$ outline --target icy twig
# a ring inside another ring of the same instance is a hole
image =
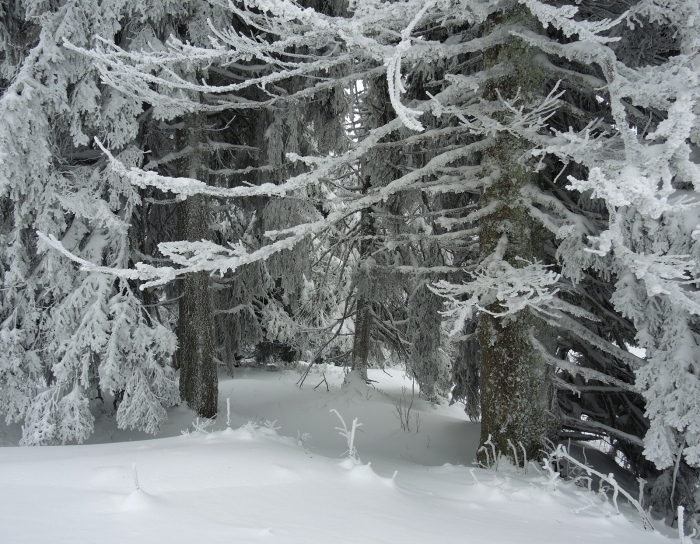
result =
[[[281,429],[281,427],[276,427],[277,420],[269,421],[271,420],[265,420],[262,422],[262,426],[276,432],[277,431]]]
[[[549,459],[546,459],[543,467],[547,470],[548,474],[548,479],[547,483],[548,491],[557,491],[557,481],[560,476],[560,473],[553,470],[551,463]]]
[[[355,462],[356,464],[360,464],[361,462],[359,458],[358,453],[354,445],[355,434],[358,427],[363,426],[358,421],[357,417],[353,420],[351,429],[348,429],[346,424],[343,418],[336,409],[332,409],[329,411],[335,413],[340,420],[343,427],[336,427],[340,435],[344,437],[347,441],[348,449],[346,452],[348,458]]]
[[[475,470],[476,469],[472,468],[469,470],[470,474],[474,480],[475,484],[480,484],[480,483],[475,474]]]
[[[482,446],[478,449],[477,453],[484,452],[486,456],[486,466],[483,468],[489,468],[491,465],[489,453],[486,447]]]
[[[639,501],[641,507],[645,506],[644,505],[643,503],[644,501],[644,489],[647,482],[646,480],[638,476],[637,480],[639,484],[639,497],[638,501]]]
[[[523,441],[519,441],[519,444],[523,452],[523,465],[525,473],[526,475],[528,471],[528,463],[527,452],[522,442]]]
[[[405,401],[405,396],[407,389],[403,385],[402,390],[401,397],[393,400],[393,402],[395,409],[394,415],[399,419],[401,428],[402,430],[410,432],[411,411],[413,406],[415,391],[412,392],[410,404]]]
[[[612,500],[617,514],[619,515],[620,513],[617,501],[618,496],[620,488],[616,481],[613,472],[608,475],[609,482],[613,485],[613,496]]]
[[[621,487],[615,480],[613,474],[605,475],[580,462],[565,451],[561,444],[551,453],[549,461],[554,459],[558,460],[565,460],[569,463],[583,470],[589,475],[595,475],[601,480],[600,488],[602,489],[603,483],[607,483],[611,485],[613,489],[613,500],[617,510],[617,504],[616,502],[618,494],[622,494],[632,506],[636,508],[642,519],[644,529],[654,529],[654,528],[648,513],[644,511],[639,501]],[[546,466],[550,465],[547,462]]]
[[[205,418],[201,418],[197,417],[195,421],[191,423],[195,432],[200,433],[208,433],[207,429],[215,423],[214,419]]]
[[[487,441],[483,444],[486,446],[490,446],[492,450],[494,461],[494,466],[495,470],[498,470],[498,456],[495,448],[495,444],[492,441],[492,436],[489,434]]]
[[[582,492],[578,491],[578,492],[574,493],[583,500],[587,502],[587,504],[579,508],[572,510],[572,513],[577,514],[590,508],[595,508],[602,511],[601,507],[596,504],[591,498],[590,496]]]
[[[507,442],[509,446],[510,446],[512,450],[514,455],[514,459],[516,467],[519,467],[519,461],[517,451],[514,445],[509,438],[508,440],[507,438]]]

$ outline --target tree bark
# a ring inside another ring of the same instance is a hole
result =
[[[362,294],[358,293],[356,306],[355,327],[353,342],[352,370],[358,370],[362,378],[366,381],[368,380],[368,374],[367,370],[370,344],[372,317],[371,312],[371,301],[367,300]]]
[[[477,458],[484,464],[493,463],[493,448],[499,454],[509,456],[514,463],[522,465],[524,461],[523,447],[528,459],[537,458],[546,439],[556,439],[556,422],[550,410],[552,396],[545,361],[529,341],[531,331],[547,349],[554,349],[556,337],[554,330],[527,309],[509,317],[495,317],[485,312],[480,313],[477,334],[481,351],[481,437]],[[531,218],[522,203],[520,189],[529,184],[539,185],[539,175],[521,164],[522,157],[526,156],[531,144],[503,131],[495,139],[495,143],[481,158],[487,171],[501,173],[497,180],[484,189],[481,203],[484,208],[494,202],[501,202],[500,207],[482,220],[480,235],[480,262],[492,255],[498,243],[505,235],[507,244],[503,260],[516,269],[525,265],[520,259],[530,261],[543,260],[545,243],[549,234],[543,226]],[[507,44],[493,49],[485,57],[485,64],[507,63],[515,68],[507,77],[490,81],[484,93],[489,100],[512,99],[519,92],[527,108],[528,101],[539,101],[544,95],[544,78],[533,60],[537,51],[516,39]],[[494,23],[517,22],[537,26],[525,8],[516,7],[509,13],[496,15]],[[497,314],[501,309],[497,302],[486,309]]]
[[[367,295],[372,292],[371,285],[375,279],[367,261],[371,256],[372,243],[371,238],[375,233],[374,218],[370,210],[363,210],[361,213],[359,234],[364,238],[360,243],[360,257],[355,277],[356,289],[356,303],[355,326],[353,341],[352,370],[358,370],[364,381],[368,380],[368,367],[373,319],[372,309],[373,303],[372,297]],[[368,174],[364,179],[362,193],[366,195],[371,187],[371,178]]]
[[[213,418],[217,415],[218,393],[218,380],[214,358],[213,336],[214,338],[213,306],[210,289],[210,278],[208,272],[197,272],[185,276],[181,283],[181,295],[179,306],[178,338],[179,342],[178,361],[180,372],[180,395],[190,408],[196,411],[200,417]],[[209,237],[209,222],[208,199],[205,195],[194,195],[178,205],[178,217],[180,240],[200,241]],[[184,118],[185,128],[180,132],[181,149],[190,149],[189,155],[182,160],[181,169],[183,175],[197,179],[201,175],[203,162],[201,153],[198,149],[199,144],[205,141],[203,127],[204,123],[203,114],[193,114]]]
[[[480,385],[481,389],[481,429],[480,446],[488,447],[492,457],[491,446],[484,446],[490,439],[498,453],[509,456],[514,463],[523,464],[522,447],[526,451],[528,459],[537,458],[546,438],[555,439],[555,422],[549,410],[551,401],[551,387],[547,374],[547,366],[539,352],[531,344],[529,337],[531,330],[541,343],[552,350],[557,336],[551,328],[527,309],[507,317],[496,317],[485,312],[480,314],[477,334],[481,351]],[[483,192],[484,206],[497,199],[504,203],[499,210],[484,219],[481,227],[480,250],[482,260],[492,254],[503,236],[507,236],[508,244],[503,260],[515,268],[523,266],[521,258],[529,261],[542,260],[547,233],[543,227],[530,218],[525,209],[517,203],[520,187],[527,183],[537,182],[534,176],[512,161],[521,147],[511,136],[499,136],[495,147],[485,160],[493,159],[504,174],[500,179]],[[496,302],[486,309],[496,314],[502,310]],[[490,461],[480,448],[479,460],[484,463]]]

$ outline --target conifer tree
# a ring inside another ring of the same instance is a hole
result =
[[[91,432],[94,418],[89,409],[89,401],[107,391],[123,396],[117,414],[118,425],[156,432],[166,415],[163,407],[179,401],[170,359],[175,346],[175,337],[150,314],[133,283],[101,272],[77,272],[73,264],[57,251],[47,249],[37,237],[37,230],[59,241],[72,252],[106,268],[127,269],[131,255],[129,219],[139,200],[138,192],[105,169],[99,153],[91,149],[91,137],[97,133],[117,149],[124,164],[139,164],[142,156],[132,142],[137,138],[139,103],[100,87],[97,73],[89,60],[62,47],[64,39],[87,47],[95,31],[126,43],[129,32],[121,33],[133,7],[122,4],[66,1],[53,4],[9,2],[3,9],[12,39],[26,47],[4,49],[2,72],[7,82],[0,100],[0,155],[3,165],[0,177],[5,211],[2,244],[3,278],[0,377],[0,409],[10,421],[24,421],[23,444],[43,444],[85,439]]]
[[[174,178],[126,168],[115,158],[112,168],[134,184],[159,187],[186,196],[202,193],[217,197],[258,199],[341,195],[302,214],[289,226],[276,225],[253,245],[175,241],[159,246],[180,268],[138,265],[139,276],[154,287],[184,275],[205,270],[229,274],[328,233],[350,240],[365,285],[372,286],[381,271],[421,272],[424,265],[452,274],[433,289],[450,302],[454,336],[478,337],[483,461],[489,463],[487,443],[519,463],[538,454],[543,439],[555,437],[559,425],[581,437],[608,436],[634,459],[643,447],[647,459],[677,475],[698,464],[695,408],[696,264],[694,200],[698,172],[692,154],[697,143],[697,5],[684,0],[671,3],[666,11],[650,0],[623,11],[619,2],[611,12],[592,2],[552,4],[531,0],[497,2],[355,3],[352,18],[333,18],[283,1],[228,7],[266,32],[253,40],[235,31],[215,31],[217,41],[212,48],[172,42],[163,54],[129,55],[117,50],[97,52],[106,79],[155,104],[162,96],[154,86],[171,88],[168,105],[185,111],[216,111],[299,101],[353,82],[387,76],[388,114],[366,128],[346,150],[327,155],[310,148],[288,156],[306,166],[257,187],[211,188],[194,178]],[[142,77],[149,67],[188,61],[207,65],[241,61],[250,51],[270,69],[236,84],[212,85],[175,76]],[[381,299],[358,289],[356,297],[356,353],[365,360],[369,323],[377,324]],[[360,165],[378,180],[376,150],[400,147],[403,154],[376,184],[350,173]],[[415,231],[395,218],[434,213],[442,214],[435,225]],[[630,28],[651,27],[652,54],[638,47]],[[402,290],[414,321],[424,282]],[[579,405],[561,393],[558,407],[550,384],[588,395]],[[435,248],[439,259],[421,261],[410,256],[419,243]],[[307,75],[322,78],[312,87],[285,88],[285,82]],[[183,95],[193,92],[220,96],[203,106]],[[240,90],[262,87],[271,99],[241,97]],[[647,349],[647,360],[639,359],[624,347],[631,341]],[[413,339],[438,328],[413,323]],[[297,58],[300,46],[319,55]],[[338,189],[338,179],[355,182]]]
[[[117,174],[147,191],[173,192],[188,201],[180,205],[181,224],[196,218],[199,226],[191,233],[182,231],[160,246],[176,265],[197,254],[199,249],[210,247],[209,236],[223,245],[255,248],[265,243],[263,231],[280,229],[321,217],[319,207],[301,198],[280,201],[269,197],[270,188],[288,174],[305,171],[302,161],[292,162],[284,153],[315,153],[338,148],[337,142],[345,137],[341,129],[342,96],[331,85],[313,90],[314,99],[326,105],[320,108],[310,103],[300,107],[292,97],[308,93],[308,82],[297,74],[314,73],[328,65],[324,59],[302,64],[302,69],[279,78],[273,70],[286,64],[277,57],[282,50],[294,60],[298,52],[328,45],[316,45],[317,37],[307,38],[299,25],[289,27],[284,18],[269,19],[266,15],[232,5],[217,11],[209,26],[201,22],[210,12],[193,3],[180,24],[170,24],[177,32],[139,50],[126,51],[104,40],[92,51],[79,47],[80,53],[95,61],[104,81],[118,93],[137,98],[153,106],[147,114],[165,121],[166,130],[181,131],[185,139],[192,136],[191,119],[199,118],[199,144],[184,141],[174,149],[149,150],[156,155],[143,170],[125,173],[117,158]],[[215,413],[216,394],[208,394],[208,408],[202,409],[194,399],[203,391],[215,392],[216,370],[213,365],[217,353],[227,359],[229,366],[256,342],[261,353],[279,341],[301,344],[292,336],[298,328],[291,316],[302,310],[298,301],[305,289],[309,266],[305,255],[313,246],[306,242],[267,261],[222,274],[213,284],[218,293],[213,323],[205,294],[208,272],[184,267],[173,273],[184,276],[179,319],[181,396],[202,415],[210,416]],[[210,214],[205,222],[203,203],[209,198],[256,197],[223,202],[215,206],[215,222]],[[206,50],[209,38],[204,32],[212,33],[224,43],[232,43],[240,50]],[[196,182],[208,196],[192,195],[198,191],[184,184],[174,187],[167,181],[177,178]],[[238,119],[237,126],[223,119],[228,115]],[[338,11],[340,6],[324,5],[325,11]],[[191,63],[187,59],[199,50],[199,59]],[[214,345],[213,327],[220,342]],[[177,160],[184,168],[171,167]],[[267,38],[279,34],[279,42]],[[262,192],[249,185],[262,185]],[[251,44],[255,60],[250,60]],[[341,66],[347,59],[334,62]]]

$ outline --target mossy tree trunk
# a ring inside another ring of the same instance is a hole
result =
[[[481,352],[481,433],[478,459],[485,464],[494,462],[492,450],[522,465],[524,460],[523,448],[528,459],[538,458],[545,438],[556,438],[556,423],[551,411],[551,388],[544,359],[529,340],[531,332],[550,350],[556,341],[554,330],[526,309],[514,315],[500,318],[483,311],[480,315],[477,334]],[[495,137],[494,145],[483,155],[482,162],[488,172],[500,172],[500,177],[483,190],[481,206],[485,207],[495,202],[501,203],[496,210],[482,220],[480,235],[480,262],[494,254],[498,244],[508,240],[502,259],[516,269],[526,264],[521,259],[529,262],[544,260],[544,247],[549,234],[543,226],[531,218],[522,202],[521,189],[527,185],[540,185],[539,175],[521,164],[532,144],[504,131]],[[533,60],[537,51],[516,40],[490,51],[485,57],[486,64],[506,63],[514,68],[507,77],[490,81],[485,93],[488,100],[511,99],[519,92],[524,104],[535,104],[545,96],[545,82]],[[499,14],[503,22],[526,19],[528,15],[524,8],[518,6],[513,13]],[[495,315],[503,310],[497,302],[485,309]]]
[[[551,396],[546,364],[541,355],[532,345],[529,339],[531,332],[545,345],[551,347],[555,340],[554,331],[530,311],[525,309],[512,316],[498,317],[485,312],[480,315],[477,334],[481,352],[480,384],[481,392],[481,447],[491,440],[497,453],[506,455],[521,465],[524,460],[523,447],[528,459],[538,458],[545,438],[552,438],[553,419],[549,411]],[[481,227],[481,255],[483,259],[492,254],[504,236],[508,241],[503,260],[515,268],[522,266],[521,258],[531,262],[543,258],[544,228],[529,217],[524,209],[517,204],[517,196],[522,185],[533,181],[534,176],[517,167],[508,169],[504,162],[507,158],[502,156],[497,158],[505,174],[484,192],[485,205],[497,199],[504,203],[499,210],[484,220]],[[500,137],[495,149],[510,150],[519,149],[511,137]],[[503,310],[497,302],[486,308],[495,314]],[[482,462],[489,461],[483,451],[479,457]]]

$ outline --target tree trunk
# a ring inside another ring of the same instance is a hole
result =
[[[359,234],[365,238],[360,241],[360,258],[355,276],[356,290],[356,304],[355,327],[353,342],[352,365],[352,370],[358,370],[364,380],[368,381],[368,363],[371,339],[371,331],[373,320],[372,310],[373,300],[367,293],[372,293],[372,282],[377,281],[373,276],[373,272],[367,261],[370,257],[372,245],[371,237],[375,234],[374,218],[370,210],[363,210],[361,214]],[[365,176],[363,185],[362,194],[367,194],[371,186],[371,176]]]
[[[553,439],[554,421],[549,411],[551,394],[546,365],[541,355],[531,344],[529,337],[531,330],[541,343],[551,349],[555,343],[555,332],[526,308],[513,316],[495,317],[483,311],[480,315],[477,334],[481,351],[480,383],[481,391],[481,434],[480,445],[489,448],[488,452],[493,458],[491,446],[484,446],[490,439],[497,453],[509,456],[513,462],[523,463],[523,447],[528,459],[537,458],[545,438]],[[500,209],[483,220],[480,239],[481,260],[492,254],[503,236],[507,236],[508,244],[503,260],[516,268],[523,266],[523,262],[518,259],[541,260],[547,233],[543,227],[530,218],[525,209],[517,204],[519,190],[524,184],[536,182],[535,176],[518,165],[508,164],[510,157],[516,158],[521,147],[511,136],[500,136],[493,150],[485,160],[495,160],[503,173],[500,179],[483,192],[484,206],[497,199],[505,203]],[[497,314],[501,309],[497,302],[486,309]],[[489,460],[480,447],[479,461],[486,464]]]
[[[363,295],[358,293],[356,306],[355,327],[353,346],[352,365],[352,370],[358,370],[365,381],[369,380],[367,371],[370,343],[372,317],[371,312],[371,301],[367,300]]]
[[[529,341],[531,330],[542,344],[552,349],[557,339],[553,330],[527,309],[507,317],[495,317],[485,312],[480,313],[477,334],[481,351],[481,429],[480,446],[477,457],[483,464],[494,463],[493,450],[522,465],[524,461],[523,447],[528,459],[537,458],[545,440],[557,438],[555,421],[550,411],[551,391],[545,361]],[[494,145],[483,154],[482,163],[488,172],[500,172],[498,179],[483,190],[481,205],[485,207],[498,200],[502,206],[482,220],[480,235],[480,262],[492,255],[503,237],[507,237],[507,246],[502,259],[513,267],[519,268],[526,264],[518,259],[530,261],[543,260],[545,243],[549,234],[543,226],[531,218],[521,201],[520,189],[529,184],[539,185],[539,177],[520,162],[533,145],[503,131],[495,139]],[[508,76],[488,82],[485,95],[489,100],[512,99],[519,93],[526,108],[529,101],[538,102],[545,94],[545,80],[533,59],[537,51],[516,39],[507,44],[493,49],[485,55],[485,64],[507,63],[515,68]],[[516,7],[509,13],[495,15],[494,23],[518,22],[537,26],[526,8]],[[501,309],[497,302],[486,309],[497,314]]]
[[[213,354],[213,307],[210,290],[210,278],[208,272],[198,272],[185,276],[181,283],[181,296],[179,306],[178,338],[179,342],[178,363],[180,370],[180,394],[190,408],[196,411],[200,417],[213,418],[217,415],[218,392],[218,380]],[[209,238],[208,198],[204,195],[194,195],[178,205],[178,220],[181,240],[198,241]],[[204,119],[200,113],[184,117],[185,128],[181,132],[181,149],[191,148],[191,152],[182,162],[181,169],[184,176],[198,179],[202,171],[202,159],[201,152],[196,150],[200,143],[204,141],[203,123]]]

